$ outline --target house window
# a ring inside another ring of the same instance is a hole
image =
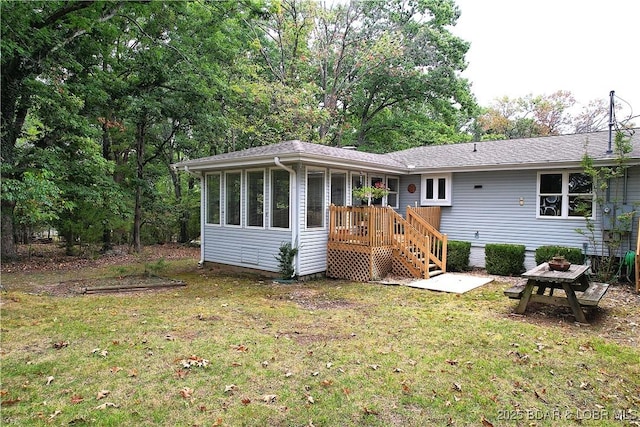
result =
[[[393,208],[398,208],[399,206],[398,194],[399,182],[399,178],[395,177],[387,177],[387,187],[388,191],[387,200],[387,205]]]
[[[575,218],[587,216],[592,216],[595,201],[593,195],[593,186],[591,177],[581,172],[554,172],[552,173],[540,173],[538,180],[538,217],[548,217]]]
[[[273,170],[271,173],[271,226],[278,228],[289,228],[290,184],[290,176],[288,171],[282,170]]]
[[[264,171],[249,171],[247,174],[247,226],[263,227],[264,223]]]
[[[325,173],[322,171],[310,171],[307,175],[307,208],[306,220],[307,228],[316,228],[324,226],[324,215],[325,183]]]
[[[338,206],[344,206],[346,203],[346,181],[347,173],[331,173],[331,204]]]
[[[384,178],[380,177],[372,177],[370,182],[370,186],[373,187],[380,186],[381,184],[384,185]],[[372,198],[371,201],[371,205],[382,205],[383,200],[382,196],[381,198]]]
[[[351,198],[352,206],[366,205],[367,201],[356,198],[353,194],[353,190],[356,189],[361,188],[365,185],[366,181],[366,177],[363,175],[355,173],[351,173],[351,182],[352,194]]]
[[[451,178],[451,174],[444,174],[440,175],[422,175],[421,202],[422,205],[446,206],[450,206],[452,202],[451,185],[452,180]]]
[[[220,224],[220,192],[221,178],[220,174],[207,175],[206,184],[206,207],[207,211],[206,216],[208,224]]]
[[[240,225],[241,211],[241,172],[233,173],[227,173],[225,176],[225,185],[226,211],[225,215],[227,225]]]

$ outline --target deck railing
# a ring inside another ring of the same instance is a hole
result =
[[[443,273],[446,271],[447,243],[447,235],[442,233],[433,225],[436,221],[439,226],[440,220],[440,209],[426,211],[434,208],[417,208],[407,207],[407,220],[419,233],[429,237],[429,256],[430,262],[435,264]],[[434,221],[430,223],[429,218]]]
[[[447,236],[442,234],[415,211],[407,209],[407,220],[390,208],[386,207],[362,206],[337,206],[331,205],[330,210],[329,234],[328,238],[330,243],[342,243],[374,247],[391,246],[399,250],[402,255],[418,269],[423,277],[428,278],[430,265],[435,265],[441,272],[446,272],[446,258]]]
[[[407,206],[407,219],[409,219],[409,215],[418,216],[422,218],[435,229],[438,230],[440,229],[441,212],[441,207],[437,206],[423,207],[415,207]],[[408,214],[410,210],[411,214]]]
[[[355,244],[375,247],[392,245],[392,234],[389,219],[389,213],[387,208],[371,206],[336,206],[332,205],[330,208],[330,218],[329,241],[333,242]]]

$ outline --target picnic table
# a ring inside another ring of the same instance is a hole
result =
[[[570,307],[577,321],[581,323],[587,323],[584,312],[582,307],[592,307],[597,305],[608,289],[609,284],[590,282],[587,273],[589,266],[585,265],[571,265],[567,271],[550,270],[548,263],[544,263],[522,274],[527,280],[525,284],[515,286],[504,291],[506,296],[520,300],[515,312],[519,314],[525,313],[528,305],[533,302],[537,302],[561,306],[566,306]],[[564,290],[564,296],[553,296],[555,288]]]

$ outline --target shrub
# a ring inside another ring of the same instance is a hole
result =
[[[505,276],[521,274],[524,270],[525,246],[513,244],[485,244],[485,266],[487,273]]]
[[[275,257],[278,262],[279,267],[279,271],[283,279],[292,279],[295,274],[294,264],[294,259],[298,252],[298,248],[292,246],[292,244],[288,242],[283,242],[280,247],[278,255]]]
[[[463,241],[448,241],[447,246],[447,271],[464,271],[468,270],[470,253],[471,243]]]
[[[535,261],[537,265],[547,262],[555,256],[564,256],[567,261],[573,264],[584,264],[584,254],[580,249],[553,245],[545,245],[547,246],[542,246],[536,249],[535,256]]]

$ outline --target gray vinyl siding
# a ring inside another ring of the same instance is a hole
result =
[[[307,167],[301,167],[298,179],[299,183],[299,208],[298,212],[299,238],[298,246],[299,250],[298,257],[298,276],[304,276],[314,274],[326,271],[328,231],[328,225],[329,221],[328,210],[330,195],[329,191],[330,185],[329,179],[330,173],[328,169],[315,167],[311,168]],[[324,171],[324,203],[325,209],[324,226],[316,228],[306,228],[306,214],[307,194],[306,190],[307,174],[307,170],[320,171]]]
[[[274,272],[279,270],[277,261],[275,257],[281,244],[285,242],[291,242],[291,230],[262,229],[210,226],[206,225],[205,229],[204,248],[204,261]]]
[[[535,267],[535,251],[538,247],[546,245],[558,245],[583,249],[583,245],[589,243],[589,239],[575,230],[585,229],[586,221],[582,218],[536,218],[537,209],[536,205],[538,170],[525,171],[475,172],[452,174],[452,207],[442,207],[441,232],[446,233],[450,240],[459,240],[471,242],[472,250],[470,262],[472,266],[484,266],[484,246],[488,243],[508,243],[525,245],[526,251],[525,268]],[[640,201],[640,168],[636,167],[631,170],[628,188],[628,203]],[[596,211],[595,220],[596,229],[601,228],[601,215]],[[522,196],[525,205],[520,206],[519,201]],[[637,236],[636,229],[633,236]]]

